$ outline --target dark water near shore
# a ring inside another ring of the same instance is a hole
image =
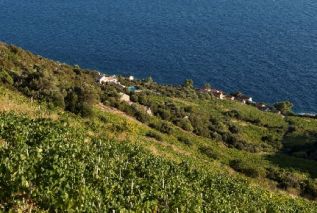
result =
[[[141,78],[151,75],[156,81],[163,83],[181,83],[188,78],[193,79],[197,87],[208,81],[215,87],[229,91],[242,91],[251,96],[257,101],[274,102],[280,100],[289,99],[295,104],[297,112],[317,112],[317,1],[313,0],[119,0],[115,1],[105,0],[74,0],[70,1],[60,0],[0,0],[0,40],[17,45],[50,58],[88,68],[97,69],[109,73],[132,74]]]

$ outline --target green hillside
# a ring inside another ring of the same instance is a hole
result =
[[[298,116],[288,110],[283,110],[277,105],[268,112],[261,111],[252,104],[244,104],[236,100],[220,100],[210,93],[195,89],[190,80],[180,86],[162,85],[155,83],[152,79],[136,80],[121,76],[116,78],[117,82],[100,84],[99,80],[102,76],[96,71],[82,69],[78,66],[72,66],[46,59],[11,45],[0,43],[0,212],[41,212],[46,211],[73,212],[317,212],[317,118]]]

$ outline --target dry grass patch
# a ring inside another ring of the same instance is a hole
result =
[[[38,104],[40,103],[31,101],[30,99],[23,96],[17,92],[12,91],[6,88],[4,88],[0,86],[0,112],[14,112],[18,114],[25,114],[33,118],[49,118],[53,120],[58,120],[60,116],[56,113],[50,111],[44,106]]]
[[[6,141],[4,139],[0,138],[0,148],[5,148],[7,145]]]

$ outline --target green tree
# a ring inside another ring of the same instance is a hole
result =
[[[274,103],[274,107],[278,110],[281,111],[282,114],[287,114],[292,112],[293,104],[289,101],[285,101],[283,102],[279,102],[275,104]]]
[[[152,77],[150,76],[146,79],[146,83],[153,83],[154,81]]]
[[[193,80],[189,79],[187,79],[187,81],[186,79],[183,85],[183,86],[187,88],[191,88],[191,90],[194,86],[193,85]]]
[[[93,92],[86,88],[86,89],[82,87],[76,87],[69,89],[67,94],[64,100],[65,104],[65,110],[87,117],[91,116],[93,114],[92,107],[96,100],[95,94]]]
[[[193,128],[190,121],[188,120],[190,119],[182,118],[178,118],[174,120],[173,119],[173,123],[179,127],[187,131],[191,131],[189,132],[193,131]]]
[[[203,88],[206,89],[211,89],[212,88],[210,84],[209,83],[205,83]]]

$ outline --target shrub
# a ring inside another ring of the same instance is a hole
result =
[[[121,102],[119,101],[117,105],[117,108],[121,111],[122,111],[131,116],[135,116],[135,114],[137,110],[137,109],[129,105],[125,102]]]
[[[183,130],[190,131],[190,132],[193,131],[193,128],[190,121],[188,119],[182,118],[181,119],[177,119],[173,120],[173,123],[177,126],[183,129]]]
[[[210,130],[208,128],[208,120],[201,115],[196,114],[192,114],[189,118],[192,126],[194,129],[194,133],[200,136],[206,137],[210,137]]]
[[[117,90],[114,88],[107,85],[107,89],[104,89],[102,94],[101,97],[101,101],[104,102],[108,101],[111,98],[119,99],[119,95],[120,96]]]
[[[251,144],[244,141],[240,139],[239,139],[234,135],[231,133],[225,132],[221,134],[222,136],[222,140],[229,146],[227,147],[235,148],[239,150],[242,150],[254,153],[259,151],[256,145]]]
[[[9,45],[9,47],[10,51],[14,54],[16,54],[20,52],[20,49],[17,47],[13,45]]]
[[[202,100],[207,100],[211,99],[211,95],[207,93],[198,93],[198,98]]]
[[[272,147],[277,150],[282,148],[282,143],[277,139],[276,139],[271,135],[265,135],[267,136],[262,136],[261,139],[262,141],[267,143],[272,149]]]
[[[0,70],[0,82],[4,84],[6,84],[13,85],[14,81],[12,77],[4,70]]]
[[[134,93],[133,92],[130,96],[130,100],[133,102],[137,103],[138,101],[138,96]]]
[[[266,177],[277,182],[278,184],[277,186],[280,188],[284,189],[291,188],[295,188],[300,189],[301,182],[300,178],[299,178],[292,173],[287,171],[271,167],[266,170]]]
[[[200,136],[209,138],[210,136],[210,132],[208,128],[202,125],[203,126],[198,126],[194,127],[194,133]]]
[[[93,115],[93,112],[92,107],[89,103],[85,102],[83,102],[80,107],[80,112],[81,116],[85,117],[89,117]]]
[[[149,103],[149,108],[151,109],[153,114],[157,115],[158,109],[158,105],[156,103],[152,102]]]
[[[229,131],[234,134],[240,133],[239,132],[239,128],[238,127],[234,125],[230,125],[229,127]]]
[[[285,102],[281,102],[274,104],[274,107],[282,113],[285,114],[291,113],[292,111],[293,105],[292,103],[288,101],[283,101]]]
[[[205,146],[203,147],[199,147],[199,151],[203,154],[207,156],[211,159],[218,159],[218,157],[213,151],[211,148]]]
[[[111,127],[112,132],[114,132],[121,133],[129,130],[128,126],[124,124],[112,124]]]
[[[221,141],[222,140],[222,136],[218,133],[214,131],[214,133],[213,131],[210,135],[210,139],[211,137],[212,139]]]
[[[290,125],[288,128],[288,133],[292,133],[296,131],[297,129],[295,125]]]
[[[92,116],[93,113],[92,106],[96,97],[93,94],[81,87],[74,87],[68,91],[67,95],[64,100],[65,100],[65,110],[69,111],[82,116],[87,117]]]
[[[73,69],[73,72],[77,75],[81,75],[81,71],[79,67],[77,67]]]
[[[234,118],[241,119],[242,117],[240,113],[236,110],[230,110],[232,111],[228,111],[224,113],[224,115]]]
[[[103,114],[99,115],[100,122],[101,121],[104,123],[108,123],[109,122],[107,117],[104,115]]]
[[[173,129],[172,128],[168,123],[164,122],[161,122],[157,124],[155,123],[153,123],[149,124],[150,127],[155,129],[161,132],[162,133],[168,134],[172,134]]]
[[[311,180],[305,180],[302,185],[302,191],[301,195],[304,196],[308,196],[314,199],[317,198],[317,184],[315,180],[315,182]]]
[[[163,140],[162,136],[155,132],[151,131],[150,131],[146,133],[146,136],[152,138],[156,139],[158,141],[162,141]]]
[[[272,135],[265,135],[267,136],[262,136],[261,139],[263,142],[274,141],[274,139]]]
[[[77,94],[75,93],[77,92],[75,92],[71,90],[72,91],[68,91],[68,93],[66,97],[65,98],[65,110],[72,112],[76,114],[79,112],[78,108],[78,104],[79,98]]]
[[[148,126],[154,129],[158,128],[157,127],[157,124],[155,123],[149,123],[149,125]]]
[[[147,123],[149,121],[149,117],[148,114],[145,113],[140,111],[135,111],[134,117],[139,121],[143,123]]]
[[[188,113],[192,113],[193,111],[193,107],[191,106],[186,106],[185,108],[184,106],[184,111]]]
[[[317,197],[317,185],[315,181],[307,179],[303,179],[303,177],[297,175],[291,172],[281,169],[273,168],[271,167],[267,169],[267,173],[266,177],[277,182],[277,186],[280,188],[285,190],[289,188],[294,188],[300,191],[302,196],[305,196],[314,199]]]
[[[233,144],[237,143],[238,139],[231,133],[227,132],[223,132],[222,134],[221,132],[222,139],[226,144],[231,145],[235,145]]]
[[[171,125],[165,122],[162,122],[160,126],[160,127],[159,131],[163,133],[170,134],[172,134],[173,129],[171,128],[173,127],[169,126]]]
[[[220,124],[220,123],[219,119],[212,117],[209,118],[209,123],[211,123],[213,125],[219,126]]]
[[[258,125],[262,124],[261,123],[261,120],[259,118],[252,120],[247,120],[253,124]]]
[[[191,89],[193,89],[194,85],[193,87],[193,80],[189,79],[188,79],[184,81],[183,86],[183,87]]]
[[[102,103],[104,103],[112,107],[119,108],[120,102],[119,100],[113,97],[108,98],[110,99],[106,99],[108,100]]]
[[[60,107],[65,108],[64,95],[62,94],[58,91],[54,91],[52,94],[51,102],[52,102],[54,106],[56,106]]]
[[[236,149],[241,150],[242,150],[254,153],[259,152],[261,150],[260,147],[253,144],[247,143],[246,141],[242,140],[237,140],[233,145]]]
[[[237,159],[235,160],[231,160],[229,164],[231,168],[232,168],[236,171],[244,174],[249,177],[256,178],[260,176],[260,171],[257,169],[243,162],[242,160]]]
[[[157,111],[157,115],[161,118],[165,120],[169,120],[171,116],[171,115],[170,111],[169,111],[165,109],[159,108]]]
[[[144,95],[140,95],[139,97],[138,95],[138,102],[143,105],[147,106],[149,102],[148,98],[146,98],[148,97]]]
[[[179,139],[177,140],[184,144],[190,146],[193,144],[188,138],[183,136],[180,136],[176,139]]]

